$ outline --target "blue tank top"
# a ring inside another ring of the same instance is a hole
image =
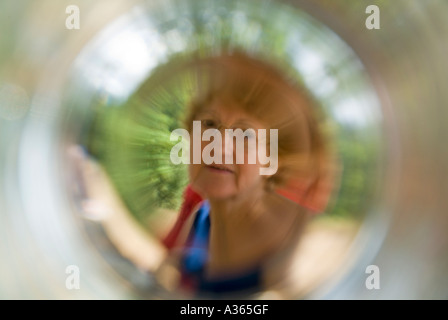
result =
[[[241,274],[223,277],[211,280],[205,278],[205,270],[209,257],[210,212],[210,206],[208,201],[203,201],[196,215],[192,228],[188,237],[186,245],[181,262],[182,273],[183,279],[188,281],[196,290],[201,292],[222,293],[226,293],[249,290],[251,291],[259,289],[261,282],[261,269],[257,268]]]

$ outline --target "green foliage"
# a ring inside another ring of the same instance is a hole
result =
[[[379,144],[375,135],[366,133],[362,134],[349,127],[341,127],[336,136],[336,140],[338,154],[342,167],[342,171],[340,180],[334,202],[329,211],[332,216],[338,217],[363,218],[369,205],[373,199],[379,173],[378,162],[378,154],[380,153]]]
[[[124,104],[120,106],[103,108],[98,111],[96,117],[96,122],[92,128],[89,150],[104,166],[125,203],[140,222],[145,223],[146,218],[157,208],[161,208],[177,210],[180,205],[181,195],[187,183],[187,173],[185,165],[173,165],[170,160],[170,151],[177,141],[170,141],[170,136],[173,129],[182,127],[181,120],[187,97],[181,87],[173,87],[174,92],[169,93],[162,88],[156,89],[144,100],[137,94]]]

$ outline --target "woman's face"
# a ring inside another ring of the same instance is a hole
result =
[[[221,200],[250,192],[261,186],[265,183],[265,176],[260,175],[260,166],[257,155],[255,164],[248,164],[248,152],[257,152],[258,148],[257,133],[259,129],[265,129],[260,121],[246,113],[236,105],[231,103],[224,103],[216,99],[210,106],[198,114],[195,119],[201,121],[201,137],[205,130],[210,129],[219,130],[222,138],[221,147],[217,150],[218,154],[210,153],[210,146],[204,154],[204,148],[212,142],[213,138],[209,141],[201,141],[201,164],[194,164],[191,159],[189,167],[189,176],[191,185],[195,191],[199,193],[203,198],[210,199],[221,199]],[[241,129],[245,131],[252,128],[256,134],[244,138],[244,164],[236,164],[237,150],[234,139],[232,149],[232,144],[225,133],[225,129]],[[205,164],[202,156],[210,154],[221,159],[222,164],[213,163],[209,165]],[[190,132],[191,141],[190,142],[191,157],[193,157],[194,148],[193,147],[193,133]],[[250,139],[257,150],[248,150],[251,144]],[[226,156],[233,159],[232,164],[226,162]]]

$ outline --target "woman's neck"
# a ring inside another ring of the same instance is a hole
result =
[[[266,197],[266,191],[261,187],[256,186],[252,190],[241,193],[229,198],[223,199],[208,199],[210,204],[211,210],[210,214],[212,219],[218,224],[228,225],[229,224],[240,223],[244,221],[254,219],[263,206],[263,201]]]
[[[270,196],[269,192],[260,187],[226,200],[209,199],[211,209],[210,214],[211,227],[210,228],[210,256],[209,269],[211,274],[221,274],[238,272],[258,264],[262,258],[269,250],[272,242],[269,232],[272,222],[268,203]]]

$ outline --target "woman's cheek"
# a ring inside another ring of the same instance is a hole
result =
[[[258,183],[262,183],[262,180],[259,171],[260,165],[256,164],[242,164],[237,167],[239,167],[238,174],[237,176],[239,181],[238,185],[242,188],[247,187],[249,187],[254,184]]]

